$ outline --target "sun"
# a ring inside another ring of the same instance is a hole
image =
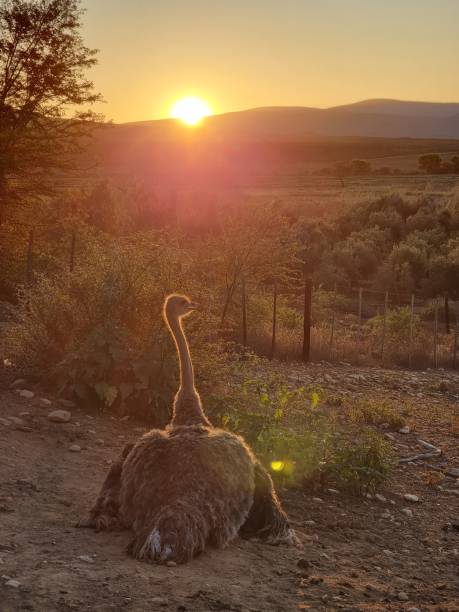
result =
[[[176,101],[172,107],[170,115],[172,118],[177,119],[190,126],[196,125],[205,117],[212,114],[212,111],[208,103],[204,100],[198,97],[192,96],[187,96]]]

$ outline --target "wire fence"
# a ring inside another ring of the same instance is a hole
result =
[[[312,361],[347,362],[388,366],[397,365],[414,368],[422,367],[459,369],[459,302],[452,300],[446,295],[429,298],[418,294],[376,290],[368,286],[323,288],[306,275],[298,286],[287,288],[275,281],[267,285],[255,284],[240,276],[240,298],[233,302],[233,324],[230,331],[232,338],[243,346],[272,358]],[[83,247],[76,228],[59,229],[39,224],[31,228],[29,223],[15,223],[14,240],[18,240],[23,259],[23,280],[29,284],[33,281],[37,255],[45,244],[57,251],[62,266],[72,272],[78,264],[78,250]]]

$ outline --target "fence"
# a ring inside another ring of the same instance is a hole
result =
[[[272,313],[268,326],[265,307],[265,320],[261,320],[257,315],[255,306],[252,318],[246,313],[252,301],[259,302],[259,287],[250,296],[248,283],[242,283],[242,306],[240,342],[270,357],[310,360],[345,361],[383,365],[399,365],[407,367],[459,368],[459,302],[452,301],[446,296],[440,296],[430,299],[418,295],[379,291],[364,287],[344,289],[338,288],[328,291],[320,287],[313,287],[311,279],[305,278],[303,290],[283,291],[277,283],[263,289],[264,300],[271,303]],[[302,325],[285,325],[285,317],[279,316],[282,308],[302,313]]]
[[[276,282],[263,286],[255,285],[242,276],[240,283],[241,291],[240,300],[233,305],[232,339],[271,358],[334,361],[384,365],[400,365],[408,367],[459,368],[459,302],[451,301],[446,295],[428,299],[420,295],[378,291],[365,287],[346,288],[338,287],[329,290],[313,285],[312,279],[306,276],[298,287],[286,288]],[[20,231],[20,244],[23,249],[24,281],[32,283],[34,273],[36,237],[42,227],[38,225],[32,229],[26,224],[15,224]],[[61,263],[72,273],[77,264],[79,239],[77,229],[68,228],[64,233],[60,232],[58,250]],[[50,240],[49,231],[53,229],[44,227],[46,240]]]

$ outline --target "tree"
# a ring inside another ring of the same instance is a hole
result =
[[[357,176],[364,175],[369,175],[371,172],[371,164],[364,160],[355,159],[350,162],[350,173]]]
[[[84,46],[80,33],[82,11],[79,0],[0,0],[0,208],[6,199],[19,194],[11,188],[13,179],[20,190],[38,195],[49,192],[54,171],[67,171],[75,167],[75,156],[82,150],[97,116],[86,107],[101,99],[93,90],[93,83],[85,77],[86,70],[96,63],[96,51]]]
[[[419,168],[428,174],[435,174],[439,173],[441,169],[441,165],[442,161],[440,156],[437,154],[426,154],[418,157],[418,162]]]

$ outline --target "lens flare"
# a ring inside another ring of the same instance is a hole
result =
[[[282,461],[272,461],[271,464],[271,469],[276,472],[280,472],[284,470],[285,467],[285,463]]]

